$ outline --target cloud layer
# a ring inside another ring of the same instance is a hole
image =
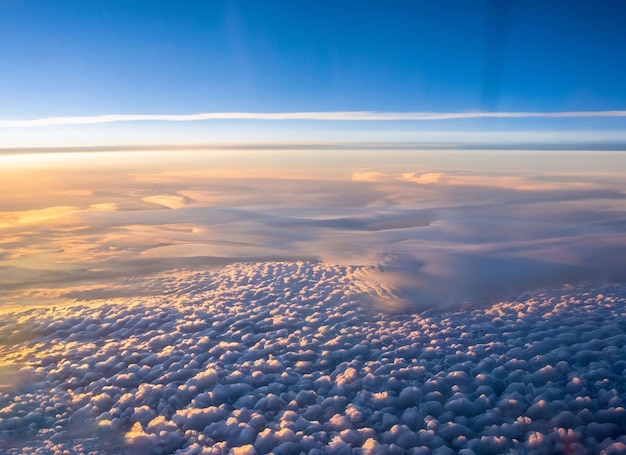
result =
[[[342,265],[367,265],[377,268],[370,278],[394,290],[395,299],[383,299],[373,303],[419,309],[470,304],[481,305],[487,300],[543,285],[555,285],[587,279],[624,280],[626,248],[623,175],[610,171],[624,166],[622,154],[566,154],[534,152],[522,157],[503,151],[498,159],[495,152],[434,152],[435,158],[409,151],[390,165],[376,164],[358,169],[317,152],[301,153],[232,152],[220,154],[159,154],[159,162],[145,162],[151,155],[139,154],[111,168],[106,154],[86,157],[74,168],[54,170],[43,164],[39,173],[29,168],[21,179],[19,171],[2,183],[2,193],[20,195],[0,201],[0,284],[0,293],[7,302],[40,295],[49,297],[88,292],[127,295],[132,286],[125,280],[170,269],[246,261],[313,260]],[[468,166],[463,160],[473,161],[486,169],[461,171],[425,162],[449,153],[449,166]],[[23,181],[44,182],[47,190],[23,191]],[[357,158],[367,165],[367,154],[345,151],[346,164]],[[524,166],[545,168],[541,174]]]
[[[284,262],[234,265],[223,268],[164,274],[145,281],[144,286],[163,286],[167,291],[155,296],[72,302],[55,308],[39,307],[4,310],[0,338],[0,363],[5,366],[0,398],[0,446],[6,454],[81,452],[95,454],[292,454],[413,454],[586,453],[617,454],[626,450],[626,387],[622,378],[626,368],[626,287],[615,285],[588,285],[528,294],[473,311],[393,315],[368,311],[358,303],[367,295],[387,292],[367,279],[367,268]]]
[[[0,450],[11,455],[80,452],[95,454],[374,454],[623,453],[625,449],[626,287],[606,281],[626,282],[626,198],[622,154],[447,152],[328,153],[230,152],[221,154],[118,154],[54,156],[42,164],[41,157],[17,156],[5,161],[14,165],[0,183],[0,229],[0,424]]]

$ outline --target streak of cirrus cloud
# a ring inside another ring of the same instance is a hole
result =
[[[314,120],[323,121],[434,121],[491,118],[597,118],[626,117],[626,111],[620,110],[610,110],[606,111],[573,111],[551,112],[446,112],[442,113],[432,112],[389,112],[355,111],[307,112],[217,112],[186,114],[116,114],[87,116],[67,116],[20,120],[5,119],[0,121],[0,127],[13,128],[90,124],[99,124],[123,122],[149,121],[166,122],[182,122],[216,120]]]

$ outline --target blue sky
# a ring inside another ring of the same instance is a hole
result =
[[[57,116],[80,116],[110,114],[186,114],[205,112],[379,111],[383,112],[566,111],[625,110],[626,86],[622,81],[626,70],[626,3],[619,1],[589,2],[584,1],[386,2],[344,1],[340,2],[112,1],[37,1],[3,0],[0,7],[0,120],[15,120]],[[499,131],[530,130],[585,131],[615,137],[625,136],[625,119],[497,119],[417,124],[409,122],[380,125],[300,125],[305,141],[322,129],[331,140],[336,129],[351,132],[381,130],[381,137],[401,131]],[[225,124],[224,130],[234,129],[293,131],[293,125],[261,125],[252,121]],[[169,126],[172,142],[187,136],[203,140],[216,139],[219,135],[188,135],[199,126]],[[79,142],[97,138],[96,128],[73,127]],[[120,126],[108,129],[118,141],[131,140]],[[43,141],[62,133],[38,130]],[[4,130],[1,140],[11,145],[14,137]]]

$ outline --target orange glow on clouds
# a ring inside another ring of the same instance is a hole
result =
[[[557,213],[562,218],[587,219],[578,212],[600,211],[599,220],[609,224],[624,210],[618,191],[623,191],[623,158],[620,154],[608,155],[599,166],[597,155],[581,153],[575,156],[536,152],[531,156],[505,152],[394,151],[387,155],[370,151],[286,151],[233,150],[217,152],[112,152],[0,156],[3,167],[0,189],[6,196],[0,203],[0,267],[7,268],[0,285],[17,300],[28,292],[63,294],[65,288],[93,286],[103,282],[200,263],[207,264],[245,260],[314,259],[340,264],[376,265],[399,250],[427,261],[424,273],[447,276],[454,261],[446,254],[469,255],[490,254],[508,248],[520,257],[536,259],[546,252],[563,263],[582,263],[593,248],[574,259],[567,255],[560,225],[553,228],[545,213]],[[578,224],[567,225],[571,243],[587,232]],[[499,202],[507,213],[494,214],[490,204]],[[484,210],[468,214],[465,208],[485,205]],[[506,203],[513,193],[517,199],[515,210]],[[536,196],[550,196],[548,205],[539,201]],[[598,194],[591,205],[586,194]],[[622,245],[620,238],[607,236],[609,240]]]

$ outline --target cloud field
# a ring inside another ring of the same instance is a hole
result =
[[[10,454],[380,454],[617,454],[626,452],[626,352],[626,189],[623,178],[626,160],[622,153],[479,151],[257,151],[204,152],[101,153],[0,156],[4,177],[0,183],[0,235],[0,452]]]
[[[392,314],[362,305],[365,297],[386,292],[368,279],[371,269],[302,262],[268,262],[165,274],[146,281],[145,286],[158,285],[167,290],[158,296],[76,302],[63,306],[4,310],[1,331],[0,363],[6,373],[0,395],[0,442],[3,453],[168,454],[380,454],[623,453],[626,448],[626,384],[623,377],[626,366],[626,286],[604,284],[584,285],[528,294],[477,310]]]
[[[0,294],[6,303],[36,303],[42,298],[131,295],[135,288],[124,280],[168,270],[241,262],[310,260],[333,264],[378,266],[377,280],[396,291],[394,306],[405,305],[417,309],[475,304],[541,286],[553,286],[585,280],[624,280],[626,251],[626,191],[621,170],[626,167],[622,153],[447,151],[379,151],[240,152],[229,150],[222,152],[84,154],[4,157],[2,161],[23,163],[0,183],[3,194],[15,195],[0,201]]]

